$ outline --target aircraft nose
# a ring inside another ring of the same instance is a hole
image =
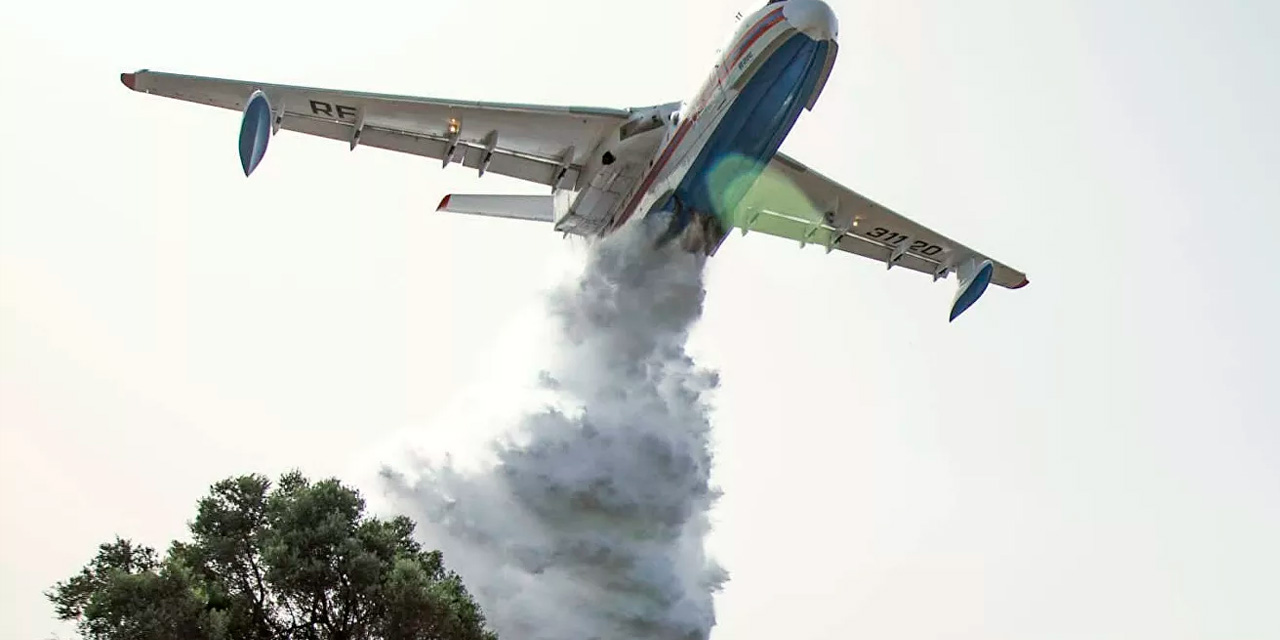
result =
[[[783,12],[784,18],[796,29],[816,40],[834,40],[838,34],[838,22],[834,13],[827,3],[822,0],[790,0],[784,5]]]

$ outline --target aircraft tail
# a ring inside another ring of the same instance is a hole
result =
[[[437,211],[442,211],[475,215],[550,222],[554,222],[554,213],[553,196],[531,195],[465,194],[451,194],[445,196],[437,207]]]

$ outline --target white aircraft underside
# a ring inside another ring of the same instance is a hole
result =
[[[247,177],[261,161],[271,138],[282,129],[368,146],[439,159],[444,167],[454,163],[485,173],[495,173],[549,186],[551,195],[450,194],[444,197],[437,210],[540,221],[563,233],[594,237],[606,235],[639,218],[665,225],[658,242],[678,241],[685,250],[713,255],[733,228],[778,236],[840,250],[931,275],[935,281],[956,273],[959,286],[950,311],[951,321],[972,305],[991,283],[1014,289],[1027,285],[1026,275],[918,224],[813,171],[777,150],[803,110],[813,110],[837,57],[838,21],[823,0],[772,0],[742,21],[729,46],[692,100],[626,109],[487,103],[330,90],[143,71],[121,74],[123,84],[135,91],[243,111],[239,145],[242,167]]]

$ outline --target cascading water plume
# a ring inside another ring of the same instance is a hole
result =
[[[689,332],[703,311],[703,258],[671,248],[655,250],[647,226],[637,223],[591,247],[585,269],[577,279],[554,292],[549,301],[557,338],[549,361],[537,376],[538,387],[552,401],[526,412],[493,447],[491,464],[465,471],[448,462],[416,461],[410,475],[385,469],[382,476],[395,509],[417,519],[425,542],[444,551],[446,564],[458,571],[500,636],[517,640],[706,640],[714,624],[713,596],[727,576],[704,550],[709,511],[718,494],[710,484],[711,462],[708,395],[718,384],[716,373],[698,368],[685,350]]]

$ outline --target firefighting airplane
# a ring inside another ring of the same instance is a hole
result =
[[[767,234],[850,253],[933,276],[934,282],[956,272],[959,287],[950,309],[951,321],[975,303],[991,283],[1014,290],[1029,283],[1024,274],[921,225],[812,170],[778,150],[804,108],[812,111],[832,70],[837,53],[838,19],[823,0],[772,0],[744,19],[699,92],[689,101],[626,109],[490,103],[375,94],[141,71],[120,75],[130,90],[243,112],[239,143],[242,167],[247,177],[263,158],[270,138],[283,129],[347,142],[351,147],[369,146],[442,160],[444,168],[454,162],[483,174],[496,173],[551,187],[551,195],[450,194],[445,196],[436,210],[549,222],[557,232],[597,238],[614,232],[636,216],[664,225],[658,244],[677,240],[685,251],[713,255],[733,228]]]

